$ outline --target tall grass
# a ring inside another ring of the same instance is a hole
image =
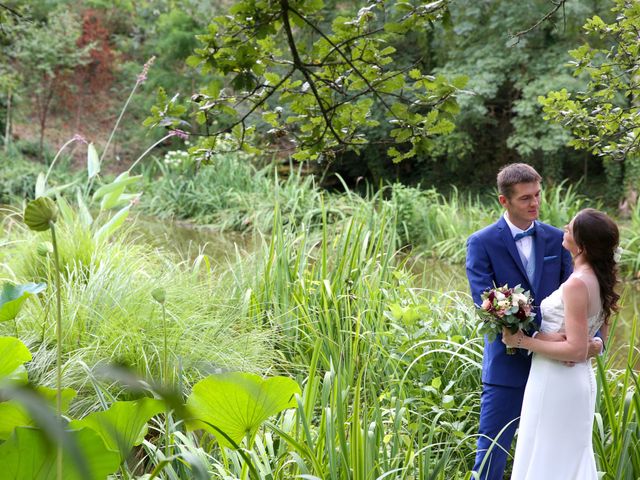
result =
[[[497,200],[497,192],[487,197],[461,195],[455,187],[447,198],[433,189],[426,190],[395,184],[391,186],[391,200],[397,213],[398,229],[403,243],[411,245],[420,251],[424,251],[432,257],[452,263],[462,263],[466,255],[466,239],[474,232],[494,222],[502,215],[503,211]],[[576,186],[563,183],[543,188],[540,212],[540,220],[560,228],[567,224],[578,211],[586,206],[596,206],[586,198],[576,192]]]
[[[207,434],[186,432],[171,412],[153,422],[151,432],[126,475],[149,473],[157,467],[165,478],[243,478],[248,458],[260,479],[314,479],[468,479],[473,461],[479,409],[482,347],[471,301],[466,292],[423,289],[408,268],[397,227],[398,219],[394,201],[377,194],[367,199],[345,196],[350,215],[331,217],[328,209],[320,209],[317,222],[300,223],[276,209],[272,215],[271,235],[251,254],[240,254],[225,267],[214,268],[206,255],[186,264],[163,251],[132,242],[127,230],[98,245],[79,223],[60,224],[59,233],[65,274],[62,288],[66,335],[64,339],[66,385],[80,388],[80,397],[71,410],[80,414],[127,393],[98,379],[93,367],[117,359],[133,365],[145,376],[160,378],[163,339],[161,311],[150,295],[157,286],[167,290],[168,337],[175,364],[181,362],[186,383],[178,384],[182,397],[189,392],[189,383],[217,367],[290,374],[303,388],[296,407],[263,426],[251,448],[243,444],[243,454],[221,447]],[[638,407],[637,371],[616,369],[612,362],[598,371],[600,390],[594,442],[599,468],[612,478],[638,478]],[[5,278],[47,279],[49,258],[37,255],[39,236],[25,231],[9,216],[0,261]],[[51,300],[45,296],[40,303],[33,301],[19,321],[20,335],[28,340],[35,357],[29,368],[32,381],[50,384],[52,357],[47,307]],[[616,353],[609,345],[607,360],[626,354],[630,363],[638,360],[634,346]]]
[[[589,207],[596,208],[601,208],[601,203],[586,197],[578,193],[579,184],[568,184],[567,179],[558,184],[543,188],[540,209],[540,219],[544,222],[561,229],[583,208]]]
[[[640,377],[637,368],[640,363],[640,347],[636,344],[639,307],[634,304],[633,317],[630,321],[630,333],[627,347],[608,352],[604,360],[599,358],[597,364],[598,399],[593,440],[599,470],[605,472],[604,480],[640,479]],[[616,325],[613,324],[613,334],[616,335]],[[607,349],[611,350],[611,341]]]
[[[293,478],[300,474],[312,478],[450,478],[465,476],[473,453],[479,397],[481,344],[474,332],[475,320],[466,294],[445,295],[415,289],[404,265],[404,257],[398,255],[395,222],[390,204],[378,197],[374,209],[362,207],[344,221],[329,225],[325,220],[319,230],[308,227],[297,231],[276,217],[270,241],[251,263],[252,270],[236,270],[237,277],[254,279],[246,297],[246,312],[258,322],[266,322],[279,332],[278,350],[284,355],[286,368],[304,386],[297,410],[286,414],[263,431],[251,453],[258,470],[264,473],[263,478]],[[239,477],[242,461],[236,453],[209,452],[215,478],[225,478],[221,471]]]
[[[63,322],[62,347],[66,363],[64,371],[66,385],[86,392],[94,390],[87,372],[97,365],[115,362],[130,366],[144,376],[161,378],[163,334],[161,309],[150,294],[157,286],[167,290],[167,330],[173,368],[180,368],[187,385],[209,372],[223,370],[239,370],[263,373],[273,365],[272,334],[269,328],[248,322],[241,309],[241,300],[230,286],[227,274],[210,273],[205,279],[192,265],[179,262],[165,251],[136,243],[125,230],[107,241],[97,241],[80,222],[60,223],[58,231],[63,279],[61,287]],[[52,259],[38,253],[38,246],[45,239],[14,222],[11,231],[5,234],[5,245],[0,254],[1,276],[12,281],[45,281],[51,285]],[[53,380],[49,350],[53,342],[52,299],[50,290],[37,302],[31,302],[18,322],[19,336],[33,349],[39,350],[29,368],[32,379],[48,386]],[[90,409],[96,397],[92,394],[85,405],[75,405],[81,410]],[[5,324],[0,324],[0,332],[14,334]]]
[[[466,254],[466,240],[470,234],[496,220],[500,214],[495,205],[496,201],[483,202],[479,197],[463,196],[454,188],[450,196],[446,197],[433,189],[425,190],[394,184],[391,188],[391,200],[397,212],[398,229],[404,243],[415,246],[418,250],[427,250],[433,257],[455,263],[463,262]]]
[[[171,164],[157,159],[155,169],[149,169],[145,174],[147,181],[147,193],[143,198],[142,207],[149,214],[163,218],[188,219],[197,223],[211,225],[220,230],[233,230],[237,231],[256,230],[267,234],[273,225],[273,216],[276,203],[284,217],[300,223],[304,219],[320,216],[319,190],[315,188],[312,176],[302,176],[300,169],[292,168],[289,176],[281,180],[273,167],[255,169],[247,156],[241,153],[231,153],[218,156],[213,166],[198,168],[186,158]]]
[[[620,266],[621,270],[625,276],[636,279],[640,279],[640,202],[638,202],[633,209],[629,223],[623,224],[621,231],[621,253]]]

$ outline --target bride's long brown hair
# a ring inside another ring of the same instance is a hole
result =
[[[580,211],[573,220],[573,236],[577,246],[582,250],[582,254],[595,273],[599,284],[605,324],[608,324],[610,316],[619,309],[617,302],[621,296],[615,292],[615,288],[618,281],[617,266],[614,256],[619,243],[619,230],[616,224],[605,213],[589,208]]]

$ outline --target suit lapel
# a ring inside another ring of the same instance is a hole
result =
[[[509,253],[518,267],[522,274],[525,279],[527,278],[526,271],[523,264],[518,251],[516,245],[510,230],[503,217],[501,217],[497,224],[500,234]]]
[[[534,245],[535,251],[535,268],[532,294],[538,291],[543,271],[544,257],[546,238],[546,234],[544,230],[538,222],[536,222],[536,232]]]

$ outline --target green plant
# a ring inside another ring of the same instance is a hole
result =
[[[0,322],[13,320],[14,322],[16,336],[18,336],[18,326],[16,318],[24,301],[32,295],[35,295],[41,292],[46,288],[46,284],[42,283],[37,284],[31,283],[20,285],[16,285],[9,283],[4,283],[0,292]]]
[[[55,223],[58,215],[58,211],[54,202],[49,197],[41,197],[28,203],[25,209],[24,218],[25,223],[30,229],[38,232],[43,231],[50,230],[52,240],[55,271],[56,320],[56,387],[57,391],[56,400],[56,412],[59,419],[62,420],[62,321],[61,313],[60,270],[59,255],[55,227]],[[56,479],[61,480],[63,471],[62,446],[59,444],[56,465],[57,470]]]
[[[558,184],[543,188],[540,209],[540,220],[561,229],[583,208],[590,206],[594,208],[602,208],[599,203],[577,193],[580,184],[569,184],[565,179]]]
[[[3,359],[0,367],[2,386],[2,401],[0,405],[0,458],[4,467],[3,475],[9,478],[70,478],[74,479],[103,478],[116,471],[118,467],[126,458],[134,445],[139,444],[144,436],[148,420],[157,413],[161,402],[148,398],[130,402],[115,402],[108,410],[93,413],[82,419],[63,424],[61,414],[75,395],[74,390],[58,388],[53,396],[43,386],[33,391],[20,385],[26,382],[26,377],[16,376],[24,362],[32,359],[28,349],[16,338],[0,338],[0,349],[5,353],[18,353],[9,359]],[[50,397],[56,396],[56,413],[53,417],[48,404]],[[57,448],[51,449],[52,441]]]
[[[630,325],[628,340],[629,344],[624,349],[612,350],[611,341],[607,346],[607,355],[603,358],[598,358],[596,375],[598,387],[598,401],[596,405],[596,414],[593,437],[593,443],[599,470],[605,472],[605,479],[637,478],[640,473],[640,379],[636,367],[640,359],[636,342],[638,322],[637,305]],[[612,328],[610,337],[616,334],[617,324],[621,319],[618,317]],[[622,369],[616,366],[622,364]]]
[[[404,243],[414,246],[418,250],[422,250],[434,257],[453,263],[463,262],[466,255],[466,240],[470,234],[495,220],[499,214],[495,202],[484,202],[478,197],[474,198],[470,195],[465,198],[454,188],[448,198],[433,189],[425,190],[405,186],[394,183],[391,187],[391,201],[398,212],[397,221],[399,233]]]
[[[621,240],[620,245],[621,249],[620,254],[619,265],[623,274],[628,278],[640,279],[640,202],[637,202],[631,213],[630,223],[625,223],[621,225]]]

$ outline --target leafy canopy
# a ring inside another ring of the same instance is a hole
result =
[[[574,137],[569,143],[577,149],[588,150],[607,159],[623,177],[614,179],[617,184],[621,179],[629,186],[640,180],[640,144],[638,140],[640,133],[640,104],[638,100],[640,93],[640,44],[637,39],[640,28],[640,4],[636,1],[616,0],[613,10],[615,21],[607,23],[597,15],[589,19],[583,27],[588,39],[584,44],[570,52],[573,59],[571,63],[575,76],[587,75],[590,81],[584,91],[573,94],[564,89],[554,91],[539,99],[549,119],[570,129]]]
[[[219,149],[217,139],[223,134],[232,133],[237,147],[249,151],[257,151],[250,145],[256,127],[267,129],[267,140],[273,144],[289,139],[297,151],[293,157],[299,160],[319,160],[338,151],[359,149],[368,142],[363,131],[380,123],[371,114],[383,111],[385,120],[394,126],[389,137],[382,142],[389,145],[387,152],[396,162],[427,150],[434,137],[453,131],[452,117],[459,111],[455,95],[466,83],[466,77],[458,77],[451,81],[444,77],[427,75],[415,66],[398,70],[394,61],[396,49],[390,44],[410,31],[429,28],[445,12],[446,2],[442,0],[429,3],[394,0],[373,2],[353,15],[337,15],[329,25],[324,24],[324,0],[242,0],[234,3],[227,15],[216,17],[208,27],[207,33],[197,36],[201,46],[187,60],[189,65],[214,78],[189,100],[196,122],[205,133],[197,145],[190,149],[191,156],[206,164]],[[187,109],[175,95],[170,99],[162,89],[146,125],[184,128]]]

